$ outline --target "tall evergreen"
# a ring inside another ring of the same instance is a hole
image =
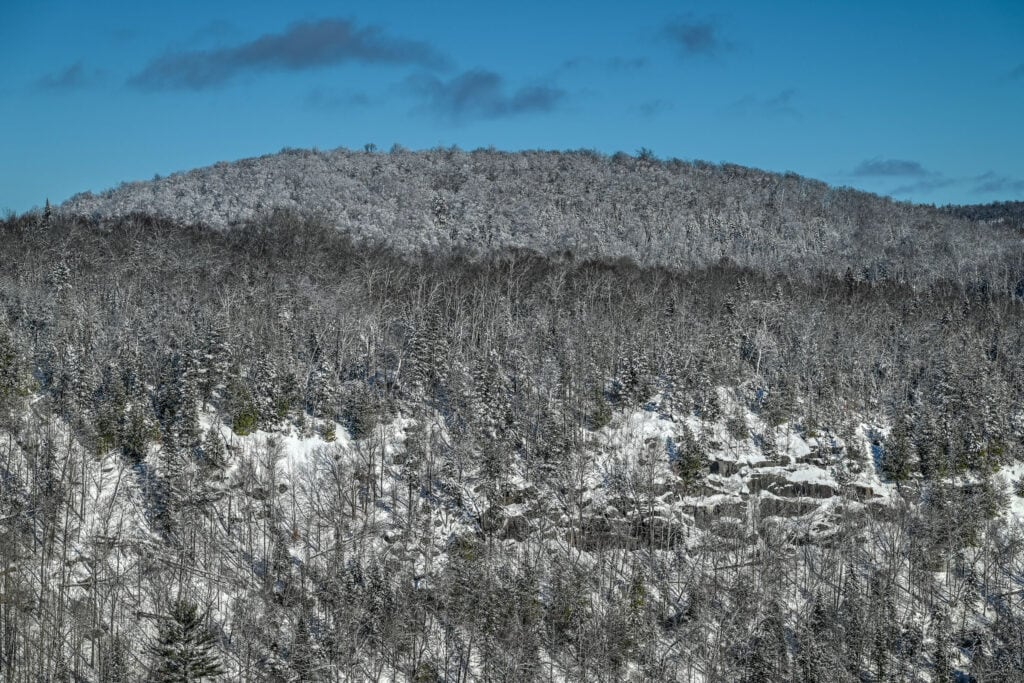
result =
[[[225,673],[213,636],[206,627],[204,615],[200,614],[196,604],[183,600],[178,600],[173,605],[168,616],[160,623],[158,641],[149,649],[154,658],[150,681],[157,683],[195,683],[214,680]]]
[[[880,465],[882,471],[886,477],[900,486],[908,479],[911,471],[911,431],[909,417],[899,417],[883,447]]]

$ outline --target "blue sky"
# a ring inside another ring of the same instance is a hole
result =
[[[309,2],[51,2],[7,0],[0,9],[0,208],[21,211],[86,190],[100,191],[119,183],[294,147],[432,147],[543,149],[653,150],[658,157],[724,161],[804,175],[924,203],[971,203],[1024,198],[1024,2],[1017,0],[844,2],[735,0],[711,3],[564,1],[493,3],[447,1]]]

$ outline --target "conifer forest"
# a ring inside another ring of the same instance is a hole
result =
[[[401,682],[594,681],[1010,682],[1024,680],[1024,213],[1020,203],[935,208],[739,166],[590,152],[411,151],[294,150],[125,185],[0,220],[0,681],[119,683],[133,681]]]

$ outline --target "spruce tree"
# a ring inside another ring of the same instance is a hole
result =
[[[895,424],[889,436],[886,440],[880,461],[880,466],[883,473],[899,487],[907,480],[910,474],[910,461],[912,444],[911,439],[911,431],[909,420],[904,417]]]
[[[12,334],[8,331],[6,321],[0,321],[0,418],[4,418],[18,403],[21,396],[27,393],[26,388],[24,362],[21,356],[20,350],[16,344]]]
[[[860,676],[862,659],[867,646],[866,641],[866,618],[864,601],[860,582],[852,566],[848,565],[846,569],[846,576],[842,589],[842,600],[839,606],[838,621],[842,628],[842,643],[845,649],[845,662],[850,675]]]
[[[681,480],[684,488],[688,492],[696,487],[702,477],[704,470],[708,465],[708,459],[705,446],[695,436],[688,426],[684,423],[678,443],[671,439],[667,439],[666,448],[672,469]]]
[[[215,644],[215,640],[203,623],[204,619],[194,603],[178,599],[172,607],[169,616],[160,626],[157,642],[150,649],[155,659],[150,681],[157,683],[189,683],[215,679],[224,673]]]
[[[949,654],[949,618],[944,612],[937,610],[932,616],[934,635],[932,654],[932,680],[938,683],[947,683],[952,679],[953,671]]]
[[[98,669],[102,681],[112,683],[127,683],[131,678],[129,659],[129,646],[126,638],[120,635],[115,635],[102,639],[99,645]]]

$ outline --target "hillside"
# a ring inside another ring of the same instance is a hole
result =
[[[1007,225],[979,223],[801,179],[744,169],[587,154],[369,153],[285,153],[75,198],[49,215],[31,214],[0,221],[0,680],[153,680],[188,661],[227,681],[1014,681],[1024,677],[1024,319],[1020,235]],[[277,186],[295,194],[279,204]]]
[[[188,224],[201,224],[221,229],[287,209],[314,218],[360,242],[383,245],[405,254],[458,250],[495,254],[514,248],[586,259],[630,259],[638,263],[682,269],[708,266],[726,257],[741,266],[804,277],[822,271],[843,274],[848,270],[858,279],[927,283],[943,278],[1005,282],[1008,274],[1023,274],[1024,235],[1013,224],[978,224],[948,211],[902,203],[788,174],[773,174],[749,168],[618,154],[608,157],[587,151],[508,153],[488,150],[369,153],[338,150],[327,152],[297,150],[200,169],[142,183],[131,183],[98,195],[76,195],[60,207],[68,215],[110,218],[141,212]]]
[[[971,205],[954,205],[943,207],[943,211],[951,215],[974,221],[983,221],[987,223],[1007,225],[1018,230],[1024,230],[1024,202],[1018,201],[1010,201],[1006,202],[995,202],[987,204]]]

